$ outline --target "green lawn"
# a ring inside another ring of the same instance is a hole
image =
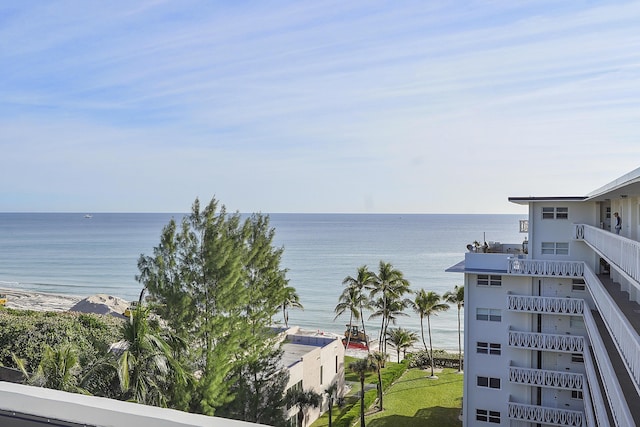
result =
[[[436,380],[426,378],[430,373],[416,369],[410,369],[385,393],[384,400],[385,410],[368,416],[366,420],[368,427],[387,427],[396,426],[419,427],[457,427],[463,425],[458,419],[462,402],[462,382],[463,376],[452,369],[447,369],[436,375],[440,378]]]
[[[428,379],[429,372],[417,369],[410,369],[385,392],[384,399],[385,411],[371,414],[372,410],[368,410],[367,427],[393,427],[397,426],[410,427],[458,427],[462,424],[458,419],[461,406],[463,376],[453,369],[446,369],[436,375],[440,378],[436,380]],[[320,419],[313,423],[313,427],[328,427],[328,414],[325,413]],[[353,393],[359,389],[359,385],[352,390],[351,397],[347,397],[347,401],[357,400]],[[335,407],[333,411],[334,423],[339,415],[339,408]],[[374,383],[378,378],[374,375],[367,378],[367,382]],[[353,380],[348,371],[346,377],[347,381]]]

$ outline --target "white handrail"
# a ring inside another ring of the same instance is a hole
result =
[[[542,276],[582,277],[584,264],[582,261],[559,261],[547,260],[525,259],[521,259],[514,257],[508,257],[507,274],[516,274]]]
[[[577,298],[568,298],[548,297],[521,295],[508,295],[508,309],[512,311],[534,312],[535,313],[556,314],[579,315],[583,314],[584,304],[584,300]]]
[[[533,423],[543,423],[547,425],[562,426],[581,427],[586,425],[583,412],[577,411],[531,405],[509,402],[508,409],[508,414],[510,419],[526,421]]]
[[[608,354],[604,351],[595,350],[593,353],[596,360],[603,387],[606,391],[606,394],[612,414],[617,426],[633,426],[635,423],[631,414],[624,395]],[[589,378],[588,382],[591,393],[594,397],[593,402],[593,406],[596,417],[598,420],[598,426],[604,426],[609,425],[606,410],[603,406],[604,400],[601,395],[597,379],[592,377],[596,371],[589,353],[584,356],[586,372]],[[593,347],[597,349],[604,349],[604,343],[601,337],[593,316],[589,310],[585,310],[584,315],[585,326]]]
[[[624,315],[620,310],[615,302],[592,270],[586,267],[584,279],[600,314],[603,319],[631,377],[637,393],[640,394],[640,337]]]
[[[509,346],[514,347],[528,349],[534,349],[570,353],[582,353],[585,348],[585,342],[584,337],[578,335],[558,334],[551,334],[519,331],[509,330]]]
[[[560,371],[526,368],[510,367],[509,376],[510,382],[521,384],[551,388],[577,390],[582,390],[585,382],[583,374]]]
[[[640,242],[606,231],[596,227],[584,224],[576,224],[575,234],[577,239],[583,240],[606,258],[610,263],[616,266],[636,282],[640,282]]]

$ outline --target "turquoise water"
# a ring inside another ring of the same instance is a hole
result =
[[[276,230],[276,245],[284,247],[282,266],[289,270],[287,276],[300,295],[304,310],[291,310],[289,324],[297,324],[307,329],[342,333],[348,320],[347,314],[334,321],[334,307],[343,288],[342,281],[347,275],[355,275],[358,267],[365,264],[375,271],[380,260],[388,261],[404,272],[413,289],[423,288],[443,293],[462,283],[462,275],[443,271],[463,259],[467,244],[475,240],[514,243],[522,242],[524,236],[517,231],[521,215],[435,215],[355,214],[270,214],[271,224]],[[158,244],[162,228],[171,217],[180,218],[183,214],[131,214],[95,213],[91,219],[84,218],[84,213],[0,213],[0,286],[83,296],[99,293],[107,293],[130,300],[137,298],[141,287],[134,279],[137,272],[137,260],[140,254],[151,254],[153,247]],[[448,349],[457,349],[456,307],[431,320],[435,347]],[[414,313],[407,311],[408,317],[398,318],[398,325],[419,332],[419,320]],[[367,322],[373,336],[377,335],[378,320]]]

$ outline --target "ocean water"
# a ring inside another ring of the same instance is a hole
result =
[[[446,273],[445,269],[463,259],[467,244],[475,240],[520,243],[524,237],[519,231],[519,221],[524,215],[355,214],[270,214],[271,226],[275,228],[275,244],[284,247],[282,267],[287,268],[289,283],[296,288],[305,309],[290,310],[289,323],[309,329],[342,334],[348,319],[348,313],[335,320],[334,308],[343,289],[342,281],[347,275],[356,276],[358,266],[367,265],[375,273],[380,260],[391,263],[403,272],[414,290],[422,288],[442,294],[462,282],[462,274]],[[5,287],[82,296],[105,293],[131,300],[137,299],[141,286],[135,280],[139,254],[150,254],[159,241],[162,228],[172,217],[179,219],[183,214],[150,213],[96,213],[89,220],[81,213],[0,213],[0,287]],[[431,319],[434,348],[457,350],[457,309],[453,308]],[[419,317],[411,311],[406,311],[407,316],[399,317],[396,325],[420,333]],[[367,320],[368,333],[375,338],[379,327],[378,319]]]

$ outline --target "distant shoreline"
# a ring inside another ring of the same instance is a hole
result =
[[[7,308],[40,311],[67,311],[84,298],[80,296],[65,295],[36,291],[30,291],[12,288],[0,288],[0,293],[7,295],[8,300],[5,306]]]

